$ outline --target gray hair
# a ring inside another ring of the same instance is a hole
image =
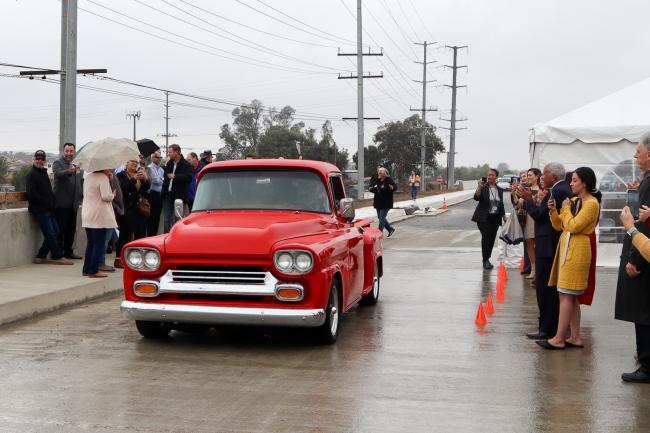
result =
[[[386,176],[389,176],[389,174],[388,170],[384,167],[380,167],[378,170],[378,174],[379,173],[383,172]]]
[[[639,141],[642,143],[646,150],[650,151],[650,131],[645,133],[641,136]]]
[[[564,180],[566,175],[566,171],[564,166],[560,163],[554,162],[549,162],[544,168],[544,170],[548,170],[555,179],[560,180]]]

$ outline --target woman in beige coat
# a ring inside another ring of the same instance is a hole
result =
[[[584,347],[580,334],[580,324],[581,316],[578,296],[583,294],[588,285],[589,272],[592,260],[590,234],[594,232],[599,218],[601,194],[596,188],[596,176],[592,169],[587,167],[579,167],[572,175],[571,188],[576,197],[564,200],[558,214],[554,198],[549,200],[550,217],[554,229],[562,232],[557,248],[548,286],[557,286],[560,300],[560,310],[556,336],[548,340],[536,341],[544,349],[563,349],[567,347]]]
[[[116,228],[117,226],[112,204],[115,194],[110,185],[110,178],[112,174],[109,169],[88,174],[84,180],[82,212],[82,226],[86,229],[87,243],[82,274],[91,278],[97,278],[106,277],[106,274],[99,272],[100,262],[102,254],[106,247],[107,230]]]

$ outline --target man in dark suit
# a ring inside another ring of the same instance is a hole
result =
[[[192,179],[193,171],[189,163],[186,161],[181,153],[181,147],[177,144],[173,144],[169,146],[168,153],[169,159],[165,167],[165,175],[161,192],[163,201],[164,233],[168,233],[175,221],[174,208],[174,201],[179,198],[184,202],[184,207],[187,206],[189,186]]]
[[[622,380],[628,382],[650,383],[650,263],[641,256],[639,252],[631,243],[631,238],[639,232],[650,237],[650,227],[647,222],[637,221],[634,227],[629,230],[623,245],[618,279],[615,308],[615,319],[631,322],[635,324],[637,356],[640,366],[636,371],[622,374]],[[650,206],[650,133],[646,133],[641,138],[636,148],[635,156],[641,170],[646,171],[643,180],[638,187],[640,206]]]
[[[534,201],[531,192],[521,187],[518,188],[519,195],[525,200],[524,204],[527,212],[535,222],[535,239],[536,273],[535,277],[537,301],[539,310],[539,316],[538,331],[526,334],[530,339],[548,339],[556,334],[559,314],[559,299],[556,286],[548,286],[554,258],[561,233],[554,230],[550,220],[548,202],[551,197],[558,203],[562,203],[565,199],[573,196],[570,186],[565,181],[565,169],[563,165],[558,163],[549,163],[544,167],[542,179],[548,191],[539,204]]]

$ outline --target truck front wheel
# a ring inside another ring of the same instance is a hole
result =
[[[159,339],[166,338],[169,334],[171,330],[171,327],[169,323],[163,322],[143,321],[137,320],[135,321],[138,332],[144,337],[150,339]]]
[[[336,341],[338,334],[338,328],[341,312],[341,308],[339,302],[339,292],[340,290],[338,281],[335,277],[332,282],[329,296],[328,303],[325,309],[325,322],[318,328],[316,330],[319,341],[324,344],[332,344]]]

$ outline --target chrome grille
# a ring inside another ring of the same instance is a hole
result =
[[[262,268],[252,267],[194,267],[184,266],[177,269],[169,271],[172,283],[218,284],[237,285],[264,285],[268,274]]]

